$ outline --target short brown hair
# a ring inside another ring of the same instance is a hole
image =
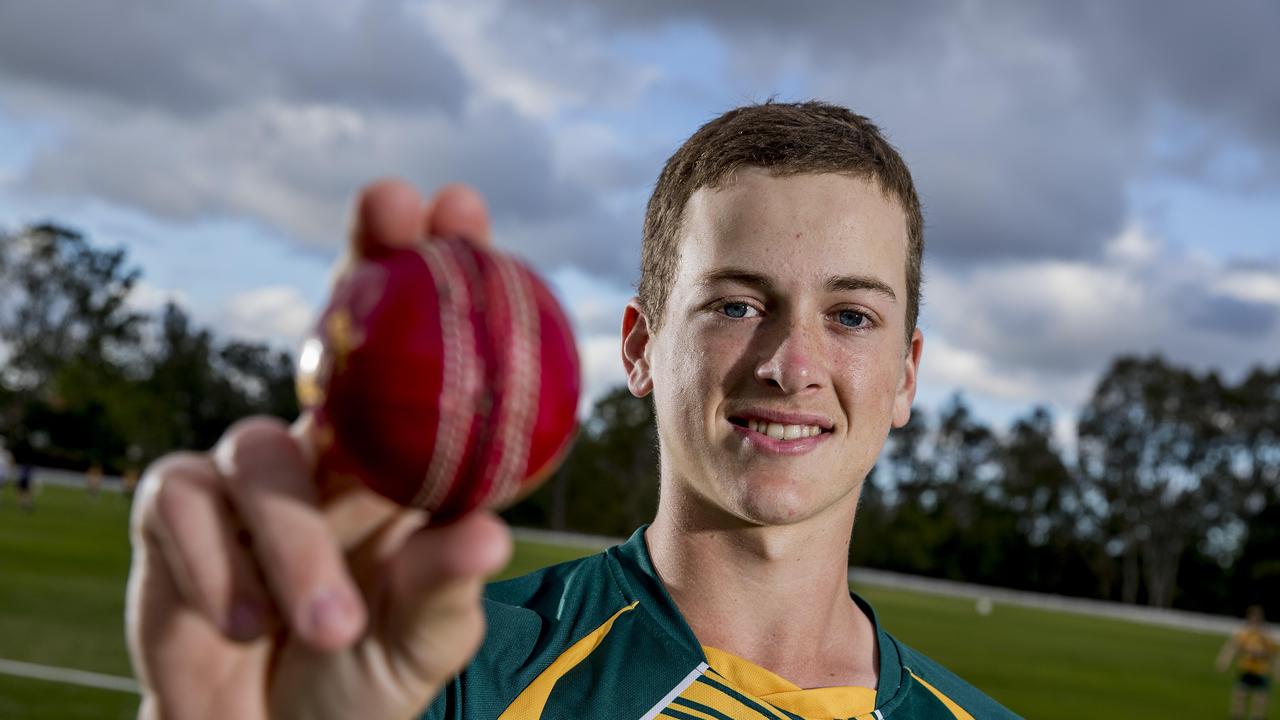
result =
[[[917,324],[922,277],[923,235],[922,211],[910,172],[904,160],[869,119],[837,105],[816,101],[797,103],[765,103],[736,108],[703,125],[667,160],[648,203],[643,230],[641,276],[638,288],[639,303],[655,329],[660,325],[676,272],[679,255],[678,238],[686,205],[694,192],[703,187],[715,188],[728,181],[737,170],[750,167],[763,169],[777,176],[830,173],[851,175],[874,180],[887,196],[897,201],[905,213],[908,237],[906,330],[908,341]]]

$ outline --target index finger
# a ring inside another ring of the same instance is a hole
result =
[[[260,417],[237,422],[217,444],[212,455],[233,507],[251,537],[253,553],[287,623],[310,644],[318,648],[344,648],[364,630],[365,608],[346,566],[345,560],[320,508],[309,450],[278,421]]]
[[[473,187],[460,183],[453,183],[440,189],[429,204],[424,220],[427,233],[432,236],[447,238],[456,237],[465,239],[484,247],[491,246],[491,233],[489,212],[482,196]]]

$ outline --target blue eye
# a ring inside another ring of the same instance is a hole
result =
[[[838,322],[847,327],[854,328],[861,327],[867,320],[866,315],[855,310],[840,310],[837,315]]]
[[[750,310],[750,306],[742,302],[730,302],[724,304],[721,308],[722,312],[727,316],[733,318],[744,318]]]

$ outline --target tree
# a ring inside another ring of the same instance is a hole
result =
[[[203,449],[212,446],[227,426],[242,416],[267,413],[288,420],[297,415],[291,355],[261,344],[232,341],[222,345],[210,330],[197,326],[183,309],[171,303],[164,307],[133,398],[119,398],[117,422],[129,428],[129,433],[143,449],[146,458],[174,448]]]
[[[127,266],[124,250],[96,250],[78,232],[47,222],[0,235],[0,361],[0,400],[0,434],[12,435],[19,452],[28,458],[63,464],[100,463],[118,450],[124,441],[110,424],[104,399],[126,382],[125,366],[136,357],[137,341],[144,316],[129,307],[128,299],[140,271]]]
[[[1100,381],[1079,424],[1081,463],[1090,488],[1100,499],[1104,508],[1100,530],[1111,556],[1121,558],[1122,600],[1135,603],[1144,584],[1149,604],[1167,608],[1173,602],[1179,563],[1184,551],[1210,527],[1225,520],[1230,503],[1230,482],[1219,482],[1230,446],[1222,432],[1226,416],[1222,411],[1222,386],[1214,375],[1199,378],[1188,371],[1167,365],[1160,357],[1147,359],[1123,358],[1116,361]]]
[[[87,366],[116,367],[127,361],[138,340],[138,333],[145,316],[129,307],[127,301],[141,271],[127,267],[124,249],[102,250],[91,247],[80,233],[48,222],[0,236],[0,285],[6,289],[0,297],[0,338],[7,351],[5,382],[12,388],[27,390],[50,386],[51,379],[69,362],[79,362]]]
[[[619,386],[597,400],[588,419],[584,422],[566,460],[549,483],[526,502],[510,509],[505,515],[509,521],[612,536],[626,535],[641,524],[652,520],[656,510],[659,479],[657,456],[657,436],[651,397],[635,398],[625,386]]]
[[[935,549],[946,541],[935,516],[938,504],[937,475],[933,461],[931,438],[932,428],[927,414],[922,408],[914,407],[907,424],[890,432],[881,462],[869,476],[857,512],[850,549],[850,564],[904,572],[937,574],[942,567]]]
[[[1244,531],[1240,549],[1230,569],[1232,609],[1237,615],[1248,603],[1266,604],[1268,616],[1280,615],[1280,364],[1272,369],[1256,368],[1228,393],[1231,412],[1236,421],[1234,429],[1241,450],[1233,456],[1233,469],[1241,484],[1238,511]]]
[[[1054,439],[1054,421],[1049,409],[1037,407],[1028,415],[1013,422],[1000,450],[1002,502],[1015,516],[1015,538],[1027,544],[1026,586],[1040,591],[1074,594],[1088,594],[1095,589],[1087,576],[1080,578],[1086,546],[1085,539],[1096,522],[1084,500],[1076,475],[1068,465]]]
[[[295,382],[294,360],[290,354],[264,344],[233,340],[222,346],[217,355],[219,364],[233,386],[242,394],[248,413],[263,413],[286,419],[297,417],[299,410]]]

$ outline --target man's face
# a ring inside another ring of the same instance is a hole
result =
[[[634,303],[624,319],[624,351],[633,393],[654,392],[661,446],[664,493],[679,492],[705,509],[760,526],[794,523],[824,512],[850,512],[891,426],[907,422],[922,342],[918,330],[904,348],[907,238],[903,211],[870,181],[833,174],[775,177],[761,170],[747,170],[722,189],[696,191],[687,205],[680,244],[681,257],[661,328],[654,334]]]

